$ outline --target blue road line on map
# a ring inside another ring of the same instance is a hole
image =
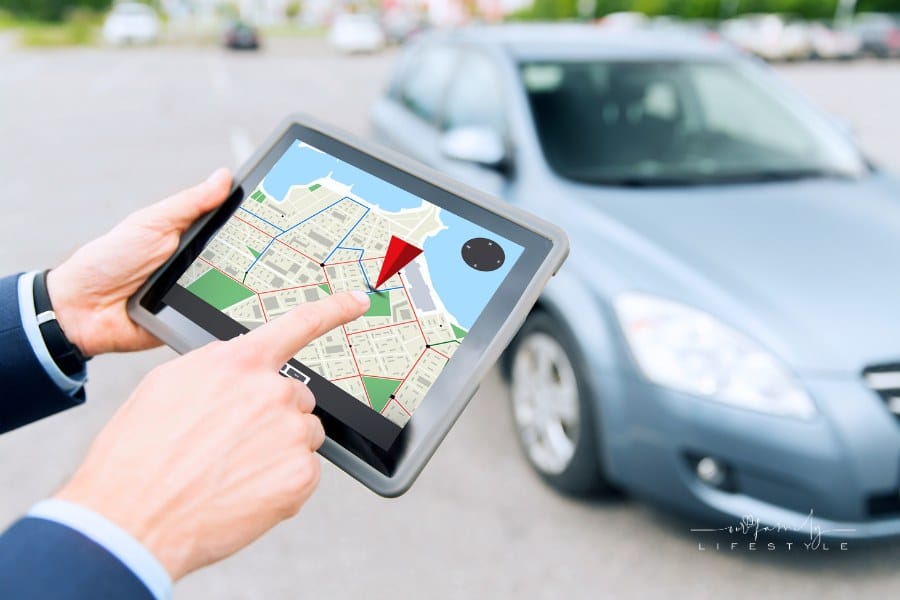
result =
[[[275,241],[276,238],[273,238],[263,249],[255,258],[254,260],[246,270],[245,273],[249,273],[249,272],[255,265],[263,255],[272,245]]]
[[[379,293],[387,292],[389,291],[402,289],[404,288],[397,286],[399,287],[385,288],[377,290],[371,290],[367,292],[368,294]]]
[[[329,260],[341,245],[349,236],[365,217],[371,209],[364,205],[349,198],[346,198],[364,207],[365,211],[362,215],[357,221],[348,231],[343,238],[339,241],[337,245],[325,258],[322,262],[325,263]]]
[[[346,200],[353,200],[347,197],[345,197],[323,208],[290,227],[277,236],[276,237],[280,237],[286,233],[292,230],[327,210]]]
[[[260,253],[246,270],[245,273],[249,273],[250,271],[265,253],[270,248],[274,242],[287,233],[318,215],[327,210],[346,200],[353,202],[365,208],[366,212],[363,215],[353,226],[339,243],[338,246],[345,240],[362,219],[368,213],[369,208],[357,201],[345,196],[302,220],[285,230],[281,230],[281,233],[272,238],[272,239]],[[334,252],[334,249],[322,262],[324,263]]]
[[[358,251],[361,253],[357,261],[368,288],[372,289],[372,285],[368,279],[367,274],[362,263],[363,258],[365,250],[361,248],[351,247],[339,246],[335,248],[335,251],[339,249]]]
[[[239,209],[247,213],[261,221],[277,229],[282,232],[286,231],[285,230],[260,216],[248,210],[241,206]]]
[[[362,264],[361,258],[358,262],[360,268],[367,285],[371,290],[373,287],[368,279],[367,274]]]

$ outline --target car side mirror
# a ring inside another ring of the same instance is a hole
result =
[[[499,170],[504,170],[508,157],[503,141],[497,133],[488,127],[478,126],[464,126],[451,129],[444,133],[440,141],[441,152],[450,159],[472,163]]]

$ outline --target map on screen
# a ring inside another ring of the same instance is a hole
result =
[[[295,355],[297,360],[399,426],[406,424],[521,254],[523,247],[299,140],[289,148],[180,278],[177,284],[251,330],[304,303],[348,290],[363,290],[370,294],[371,306],[364,316],[321,337]]]

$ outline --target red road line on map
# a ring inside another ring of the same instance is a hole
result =
[[[355,375],[347,376],[329,380],[331,382],[343,381],[344,380],[360,378],[361,376],[359,374]]]
[[[348,345],[348,350],[349,350],[358,374],[361,378],[361,371],[354,353],[350,339],[347,333],[345,325],[341,325],[341,327]],[[365,385],[361,379],[362,386],[368,403],[372,408],[372,403]],[[326,269],[323,266],[322,269],[329,287],[333,291],[334,289],[328,277]]]
[[[390,380],[398,381],[402,381],[402,379],[400,378],[384,376],[385,375],[378,375],[361,373],[360,376],[365,377],[376,378]]]
[[[381,260],[386,257],[372,257],[368,258],[360,259],[348,261],[335,262],[331,262],[325,263],[329,266],[334,266],[348,264],[355,264],[360,262],[376,260]]]
[[[401,382],[394,391],[395,396],[408,379],[424,355],[427,349],[423,349],[423,350],[410,369],[406,375],[401,381]]]
[[[372,408],[372,403],[370,398],[364,381],[362,381],[362,377],[361,370],[359,366],[353,349],[348,335],[346,329],[344,325],[341,326],[348,344],[348,348],[352,357],[359,376],[361,381],[364,392],[368,403]]]
[[[233,217],[239,221],[257,230],[271,238],[276,237],[272,235],[256,226],[249,222],[234,214]]]
[[[450,359],[450,357],[440,352],[434,348],[433,347],[429,346],[428,350],[431,350],[435,352],[444,358],[449,361]]]
[[[317,286],[322,285],[326,285],[328,281],[319,282],[284,288],[259,292],[261,294],[266,294],[304,288]]]
[[[255,294],[259,293],[248,285],[238,280],[227,273],[215,265],[211,263],[202,257],[198,257],[201,261],[205,263],[209,266],[223,274],[244,287],[251,290]]]
[[[386,325],[372,328],[358,331],[354,331],[348,332],[348,335],[354,335],[373,331],[393,327],[410,324],[416,322],[413,320],[409,321]]]
[[[300,251],[289,244],[281,240],[276,238],[275,241],[281,244],[291,250],[299,254],[305,258],[316,264],[320,264],[322,262]]]
[[[254,225],[234,214],[234,218],[238,220],[263,234],[297,253],[303,256],[316,264],[320,264],[321,261],[309,256],[283,241]]]
[[[268,324],[269,320],[264,306],[261,298],[261,294],[258,293],[257,296],[264,320]]]
[[[411,416],[411,413],[404,405],[394,398],[395,399],[390,400],[385,406],[385,410],[391,401],[392,402],[396,403],[408,416]]]

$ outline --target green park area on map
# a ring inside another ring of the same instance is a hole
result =
[[[362,379],[373,409],[380,412],[391,401],[391,396],[399,386],[402,381],[395,379],[388,379],[364,376],[363,375]]]
[[[220,310],[224,309],[256,294],[252,291],[215,269],[210,269],[187,287],[188,290],[209,304]]]
[[[384,292],[377,292],[369,294],[370,302],[370,307],[364,316],[369,317],[387,317],[391,316],[391,307],[390,294],[389,290]]]

